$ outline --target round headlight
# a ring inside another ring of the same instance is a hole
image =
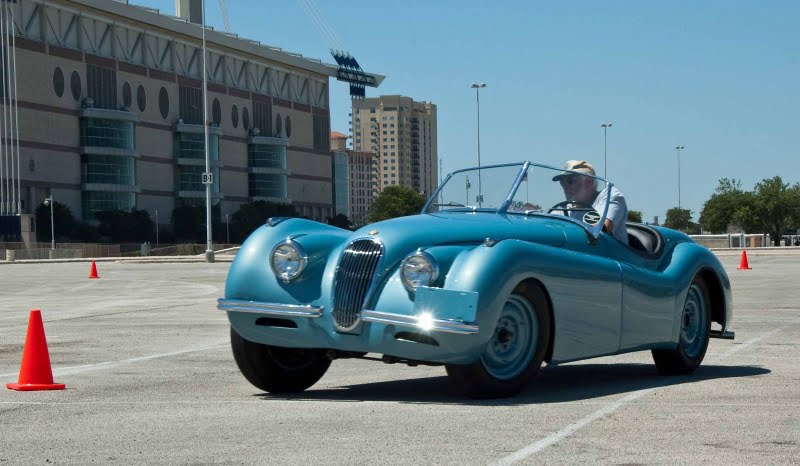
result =
[[[438,266],[434,258],[429,254],[423,251],[419,250],[414,253],[406,257],[402,263],[400,273],[402,282],[408,290],[413,291],[420,286],[428,286],[437,278],[438,272]]]
[[[278,278],[285,282],[288,282],[296,278],[301,274],[305,267],[307,262],[307,257],[301,246],[291,239],[288,239],[274,247],[270,259],[270,264],[272,269]]]

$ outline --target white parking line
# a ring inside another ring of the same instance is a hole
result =
[[[113,368],[122,365],[162,358],[167,357],[181,355],[196,352],[205,351],[229,347],[229,344],[218,344],[211,346],[187,349],[174,352],[143,356],[116,361],[109,361],[98,363],[67,367],[53,370],[54,377],[72,374],[87,372],[94,370]],[[9,377],[19,375],[16,371],[15,373],[0,374],[0,378]]]
[[[495,464],[499,465],[511,465],[541,451],[567,437],[596,420],[604,417],[618,410],[628,404],[664,387],[654,387],[633,392],[591,414],[540,440],[531,444],[524,448],[503,458]],[[729,357],[748,347],[777,333],[787,327],[781,327],[754,338],[740,345],[734,346],[711,360],[721,360]]]

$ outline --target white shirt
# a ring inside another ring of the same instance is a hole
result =
[[[626,226],[628,209],[623,194],[614,186],[611,187],[611,196],[608,195],[608,184],[597,196],[592,204],[595,210],[602,216],[608,199],[608,211],[606,216],[613,224],[613,236],[622,243],[627,245],[628,241],[627,230]]]

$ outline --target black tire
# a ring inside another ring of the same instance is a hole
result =
[[[711,319],[711,301],[708,289],[700,275],[694,277],[689,289],[681,318],[681,329],[678,346],[674,349],[653,349],[652,353],[658,372],[663,375],[678,375],[689,374],[695,371],[704,358],[709,343]],[[697,298],[692,294],[698,294],[702,298],[703,308],[698,315],[704,319],[697,326],[699,330],[695,337],[702,339],[694,344],[694,339],[688,340],[685,335],[684,328],[687,324],[687,309],[691,301]]]
[[[259,389],[272,393],[280,394],[285,393],[300,393],[313,385],[326,373],[332,361],[325,356],[325,351],[316,349],[299,349],[271,346],[252,342],[245,339],[231,327],[231,344],[234,357],[241,372],[248,381]]]
[[[543,289],[539,285],[530,283],[523,283],[514,290],[508,298],[504,307],[512,302],[527,302],[532,313],[530,317],[536,319],[538,331],[533,354],[526,366],[518,373],[509,378],[502,379],[492,374],[485,361],[491,349],[492,345],[501,343],[497,330],[500,326],[500,320],[485,353],[478,361],[467,365],[447,365],[446,370],[450,379],[462,393],[474,398],[497,398],[515,395],[525,387],[536,375],[544,360],[551,336],[551,318],[550,308]]]

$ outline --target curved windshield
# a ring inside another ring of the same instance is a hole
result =
[[[549,215],[563,217],[583,226],[595,236],[599,235],[607,213],[607,206],[610,198],[611,184],[602,179],[585,172],[567,170],[531,163],[521,163],[459,170],[448,176],[428,203],[425,212],[468,211],[491,211],[525,215]]]
[[[468,210],[495,211],[504,206],[524,164],[518,164],[500,165],[462,170],[452,173],[442,184],[433,198],[429,202],[426,212],[439,212],[451,210],[463,211]]]

